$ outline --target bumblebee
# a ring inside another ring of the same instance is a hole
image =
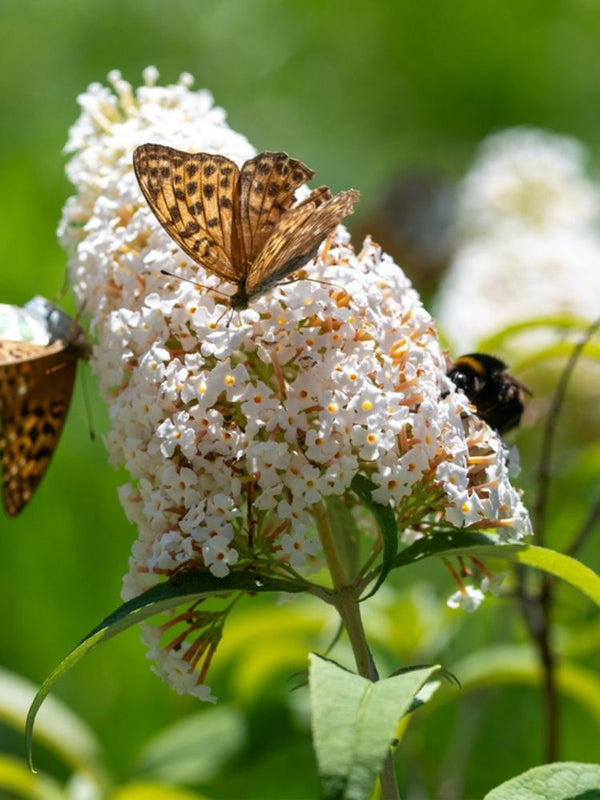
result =
[[[452,367],[447,373],[457,388],[461,389],[475,407],[480,418],[501,433],[518,426],[524,409],[523,402],[523,392],[529,392],[524,386],[506,372],[507,366],[501,360],[489,355],[480,353],[470,353],[458,357]]]

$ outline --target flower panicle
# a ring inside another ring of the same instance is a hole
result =
[[[231,312],[222,298],[194,283],[228,292],[228,285],[189,260],[160,228],[142,196],[131,167],[131,152],[142,142],[163,142],[179,149],[222,153],[239,164],[254,154],[246,138],[231,130],[207,91],[193,92],[188,78],[162,88],[153,69],[145,73],[145,85],[135,90],[116,73],[111,76],[112,90],[93,85],[81,99],[82,114],[70,133],[68,173],[76,193],[66,204],[59,234],[69,254],[70,277],[75,293],[88,312],[97,341],[92,364],[109,411],[111,429],[106,438],[112,464],[124,466],[131,479],[119,492],[123,509],[137,529],[122,593],[127,599],[183,569],[202,568],[223,579],[234,570],[258,569],[274,575],[307,575],[324,564],[314,522],[314,509],[325,499],[336,496],[352,508],[360,502],[352,490],[352,479],[363,474],[374,484],[372,500],[392,508],[400,527],[432,532],[437,524],[502,526],[503,535],[517,539],[528,533],[528,517],[509,478],[509,454],[493,430],[477,421],[470,406],[446,376],[446,359],[431,318],[404,274],[370,237],[356,250],[342,225],[323,242],[317,256],[289,283],[274,286],[241,311]],[[214,629],[196,611],[177,618],[184,631],[166,643],[153,639],[152,652],[164,675],[173,672],[175,684],[197,693],[195,680],[204,674],[218,640]],[[169,278],[164,272],[193,276],[193,283]],[[108,124],[97,125],[98,113]]]

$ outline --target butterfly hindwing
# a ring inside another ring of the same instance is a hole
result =
[[[249,298],[260,294],[300,268],[315,256],[320,245],[329,233],[335,229],[342,219],[353,211],[353,206],[360,196],[357,191],[349,190],[330,197],[328,187],[322,187],[313,192],[311,196],[287,213],[281,220],[276,230],[269,238],[260,254],[253,264],[246,282],[246,291]]]
[[[203,153],[191,154],[158,144],[144,144],[134,151],[133,163],[138,182],[150,207],[165,230],[190,258],[220,277],[235,283],[241,278],[235,250],[233,225],[235,196],[238,191],[239,170],[233,161],[222,156]]]
[[[266,241],[277,226],[281,218],[293,205],[295,192],[314,175],[314,171],[295,159],[282,152],[264,152],[245,162],[241,169],[240,178],[240,212],[239,217],[241,236],[246,257],[250,265],[262,249]]]

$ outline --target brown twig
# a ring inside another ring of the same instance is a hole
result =
[[[566,550],[566,555],[573,556],[579,551],[600,518],[600,490],[595,500],[592,504],[580,530]]]
[[[551,615],[553,599],[552,582],[545,575],[542,579],[541,584],[536,592],[529,592],[525,584],[525,569],[517,566],[518,591],[523,616],[528,629],[538,651],[539,659],[542,671],[544,704],[546,723],[544,727],[544,740],[545,760],[550,763],[557,760],[559,755],[559,723],[557,690],[555,676],[556,661],[551,640]]]
[[[554,393],[544,426],[540,456],[537,474],[538,491],[533,505],[534,529],[537,544],[542,546],[545,539],[545,522],[551,474],[551,465],[558,418],[562,409],[568,384],[576,364],[585,346],[596,331],[600,326],[600,317],[589,326],[589,327],[581,339],[575,346],[563,370]]]
[[[517,568],[518,588],[524,620],[536,645],[543,674],[544,707],[546,712],[545,741],[546,760],[551,763],[559,758],[559,724],[558,701],[555,670],[556,660],[552,644],[552,616],[554,579],[550,576],[544,575],[536,592],[529,592],[525,583],[525,570]],[[587,330],[581,339],[575,346],[563,370],[555,390],[544,427],[537,474],[538,489],[533,507],[534,529],[537,544],[542,546],[546,538],[546,517],[552,471],[551,467],[558,419],[564,403],[567,387],[576,364],[586,344],[600,326],[600,317]],[[600,515],[600,495],[592,508],[579,534],[575,537],[568,550],[570,555],[580,547]]]

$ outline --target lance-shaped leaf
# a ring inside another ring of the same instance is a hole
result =
[[[468,529],[457,529],[441,530],[417,540],[398,554],[394,561],[394,567],[403,567],[433,556],[441,557],[458,556],[466,556],[502,558],[508,558],[528,547],[527,543],[502,543],[497,536]]]
[[[29,762],[32,767],[32,740],[35,717],[43,701],[59,678],[63,675],[94,647],[132,626],[170,608],[189,602],[194,602],[210,596],[226,595],[235,592],[282,592],[295,593],[306,591],[306,585],[300,582],[261,577],[251,572],[235,572],[224,578],[215,577],[207,569],[179,574],[176,579],[158,584],[122,605],[108,616],[91,631],[81,641],[53,671],[44,682],[36,695],[28,713],[26,725],[26,743]]]
[[[418,540],[401,552],[394,560],[394,567],[407,566],[428,557],[472,556],[478,558],[497,558],[532,567],[560,578],[584,594],[600,607],[600,577],[594,571],[573,558],[549,549],[523,543],[502,543],[494,536],[467,530],[441,531]]]

